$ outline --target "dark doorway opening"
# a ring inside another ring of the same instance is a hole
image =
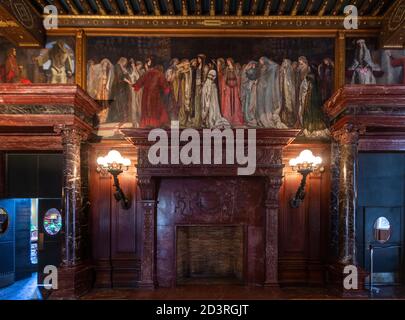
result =
[[[370,273],[371,269],[371,261],[373,266],[373,284],[378,285],[398,285],[404,282],[404,249],[405,197],[405,153],[360,153],[358,167],[358,203],[356,221],[356,230],[357,256],[360,266]],[[371,248],[373,248],[373,262],[371,258]]]
[[[38,283],[40,291],[44,291],[42,287],[44,265],[50,265],[58,266],[60,261],[60,232],[62,227],[61,202],[62,193],[63,159],[61,153],[26,153],[8,152],[5,156],[4,168],[5,184],[5,195],[0,201],[0,206],[8,215],[8,222],[7,231],[0,235],[0,287],[4,287],[25,279],[32,284],[34,278],[38,277]],[[20,292],[16,296],[28,297]]]

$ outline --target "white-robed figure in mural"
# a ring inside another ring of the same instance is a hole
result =
[[[108,104],[111,99],[111,91],[112,85],[114,78],[113,65],[109,59],[103,59],[99,63],[95,64],[93,60],[89,60],[87,68],[87,91],[92,98],[99,101],[105,107],[99,114],[99,119],[100,123],[104,123],[106,121],[108,110]]]
[[[217,75],[215,70],[210,70],[208,73],[207,78],[203,86],[201,98],[202,98],[202,123],[204,127],[211,128],[229,128],[230,126],[229,122],[221,115],[218,96],[218,91],[215,79],[216,79]]]
[[[261,57],[259,60],[260,75],[258,79],[256,90],[257,95],[256,98],[256,117],[258,126],[270,128],[287,128],[281,121],[279,115],[281,108],[281,95],[279,79],[279,65],[266,57]]]
[[[138,91],[130,90],[130,114],[132,125],[135,127],[139,127],[140,123],[141,115],[141,108],[143,88],[140,88]],[[130,59],[128,77],[129,75],[129,81],[127,81],[130,85],[135,84],[145,72],[143,68],[143,63],[140,61],[134,61],[134,59]]]
[[[351,83],[354,84],[376,84],[376,79],[374,76],[373,71],[379,71],[380,67],[373,62],[370,51],[367,47],[366,43],[364,39],[357,40],[357,45],[355,53],[355,57],[352,66],[348,69],[353,71]]]
[[[293,68],[291,60],[287,59],[284,59],[281,66],[280,71],[280,85],[282,101],[281,106],[280,117],[282,122],[288,126],[293,127],[296,122],[296,95],[295,72]]]

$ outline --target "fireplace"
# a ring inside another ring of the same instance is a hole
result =
[[[238,165],[226,163],[224,152],[222,164],[192,164],[150,163],[148,155],[150,147],[155,143],[148,140],[149,129],[121,129],[127,140],[134,144],[137,154],[137,182],[139,197],[137,212],[142,238],[140,244],[140,273],[138,283],[139,287],[173,287],[180,284],[208,282],[237,283],[251,285],[278,286],[278,226],[279,192],[282,181],[282,151],[298,134],[300,130],[284,129],[264,129],[256,130],[256,136],[253,142],[256,147],[256,171],[250,176],[238,176]],[[246,145],[252,142],[246,133],[242,136],[234,134],[236,145]],[[166,143],[170,156],[174,150],[167,141],[172,141],[169,130]],[[208,148],[206,141],[201,138],[200,145],[201,149]]]
[[[219,226],[215,225],[205,226],[198,225],[196,226],[177,226],[176,231],[176,285],[193,284],[244,284],[244,227],[239,225],[233,225]]]

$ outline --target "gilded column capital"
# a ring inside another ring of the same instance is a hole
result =
[[[340,144],[357,144],[359,139],[359,136],[365,132],[365,127],[360,125],[349,124],[345,124],[342,128],[333,131],[332,134],[333,139]]]
[[[55,125],[54,128],[54,132],[61,135],[62,137],[62,145],[70,144],[79,145],[88,138],[88,133],[81,129],[74,126],[66,125]]]

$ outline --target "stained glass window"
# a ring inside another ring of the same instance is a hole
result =
[[[50,235],[56,235],[60,230],[62,226],[62,218],[60,213],[58,209],[52,208],[47,211],[44,218],[44,228],[46,232]]]

